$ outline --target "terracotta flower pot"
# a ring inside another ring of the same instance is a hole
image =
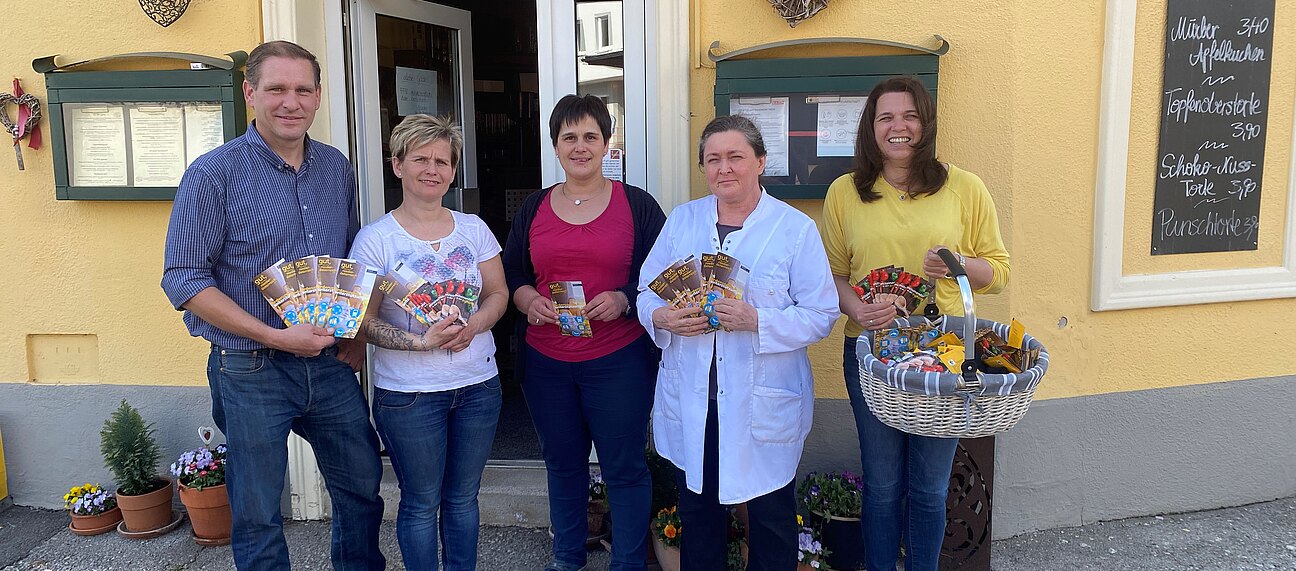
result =
[[[192,525],[194,536],[201,543],[210,543],[214,541],[226,541],[230,538],[232,514],[225,485],[207,486],[200,491],[180,483],[178,487],[181,500],[185,506]]]
[[[81,515],[70,512],[71,518],[70,529],[77,535],[86,536],[102,534],[113,530],[122,519],[122,513],[120,508],[115,507],[111,509],[96,515]]]
[[[653,536],[653,550],[656,556],[657,562],[662,571],[680,571],[681,567],[679,547],[666,546],[655,533]]]
[[[173,511],[171,506],[174,490],[171,480],[167,478],[165,486],[151,492],[136,496],[130,496],[118,492],[117,496],[118,504],[125,522],[126,530],[130,532],[145,532],[159,529],[166,526],[172,522]]]
[[[797,571],[824,571],[828,568],[821,562],[818,568],[814,567],[810,562],[802,562],[797,565]],[[810,561],[816,561],[819,559],[815,558]]]

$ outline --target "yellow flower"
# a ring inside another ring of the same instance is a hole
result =
[[[672,539],[676,537],[677,533],[677,529],[672,524],[667,524],[664,530],[664,535],[668,538]]]
[[[803,526],[804,525],[803,518],[799,513],[797,516],[797,522],[799,526]]]

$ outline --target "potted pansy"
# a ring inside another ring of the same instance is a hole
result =
[[[97,484],[86,483],[80,486],[74,486],[62,497],[71,517],[69,528],[73,533],[83,536],[97,535],[108,532],[116,528],[122,517],[116,498],[112,492],[105,490]]]
[[[682,537],[682,528],[681,521],[676,505],[660,509],[651,522],[651,528],[653,539],[653,548],[658,564],[662,571],[680,571],[680,544]]]
[[[828,553],[824,558],[830,568],[837,570],[856,570],[865,568],[864,549],[861,535],[862,478],[848,471],[823,473],[811,472],[798,487],[799,499],[804,510],[810,514],[810,525],[819,535],[822,545]]]
[[[224,443],[210,449],[211,428],[200,427],[199,433],[204,442],[204,446],[183,453],[171,467],[171,472],[178,480],[180,497],[188,512],[193,528],[194,541],[202,545],[223,545],[229,543],[232,517],[225,482],[225,475],[227,459],[227,447]]]
[[[816,529],[812,527],[807,527],[802,516],[797,514],[797,520],[799,528],[798,539],[798,564],[797,571],[814,571],[825,568],[824,562],[829,552],[823,547]]]

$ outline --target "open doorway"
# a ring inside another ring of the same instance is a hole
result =
[[[537,55],[537,20],[534,0],[503,0],[469,1],[448,2],[471,12],[474,27],[482,32],[474,37],[474,99],[476,104],[480,209],[478,213],[494,232],[502,246],[505,242],[515,213],[527,195],[541,188],[540,152],[549,143],[541,140],[540,123],[548,118],[540,109]],[[494,328],[504,399],[491,457],[494,461],[541,460],[539,442],[519,384],[514,375],[515,361],[519,356],[519,342],[513,336],[515,312],[509,311]]]
[[[537,56],[537,21],[534,0],[451,1],[434,3],[417,0],[368,0],[349,16],[352,24],[352,81],[355,97],[356,157],[361,189],[363,222],[372,222],[401,204],[400,183],[388,167],[390,129],[411,113],[450,114],[464,127],[465,152],[455,185],[446,198],[446,206],[481,216],[502,245],[506,241],[514,213],[527,195],[541,188],[541,118]],[[539,444],[514,371],[517,342],[513,337],[513,312],[509,312],[493,329],[505,399],[491,456],[492,461],[540,461]]]

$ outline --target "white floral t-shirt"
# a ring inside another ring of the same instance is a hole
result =
[[[485,223],[475,215],[452,211],[454,230],[436,243],[421,240],[408,233],[390,213],[361,229],[354,240],[350,257],[383,274],[390,272],[399,262],[421,273],[430,282],[441,282],[453,278],[480,287],[483,279],[477,265],[499,255],[502,248]],[[376,387],[403,392],[430,392],[456,389],[485,381],[498,374],[492,332],[486,331],[476,336],[467,349],[457,353],[438,349],[427,351],[395,351],[375,346],[373,364]],[[421,334],[426,328],[392,300],[384,298],[377,314],[382,320],[416,334]]]

